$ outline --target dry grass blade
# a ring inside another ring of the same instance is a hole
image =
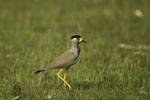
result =
[[[139,49],[150,50],[150,46],[144,45],[137,45],[139,46],[125,44],[120,44],[119,46],[120,48],[129,49]]]
[[[16,96],[16,97],[11,100],[15,100],[19,99],[19,96]]]

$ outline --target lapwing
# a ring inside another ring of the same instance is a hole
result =
[[[72,42],[71,48],[67,51],[65,52],[55,60],[47,66],[44,68],[35,72],[35,74],[37,74],[41,72],[47,71],[53,69],[60,69],[58,73],[57,74],[57,75],[64,83],[65,88],[66,86],[67,85],[71,90],[71,88],[70,84],[66,81],[67,71],[65,71],[64,77],[61,77],[60,74],[63,70],[67,70],[72,66],[77,63],[78,59],[79,61],[80,53],[80,49],[79,44],[83,42],[86,43],[86,41],[79,35],[73,35],[71,38],[71,44]]]

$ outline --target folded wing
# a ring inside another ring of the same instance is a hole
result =
[[[64,53],[49,65],[48,66],[44,68],[44,70],[48,70],[53,69],[66,67],[72,65],[77,58],[79,56],[77,55],[70,50]]]

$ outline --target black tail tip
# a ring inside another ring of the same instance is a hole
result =
[[[46,70],[39,70],[34,73],[37,74]]]

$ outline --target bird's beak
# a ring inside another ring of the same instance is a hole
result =
[[[85,39],[84,41],[83,38],[80,38],[79,41],[79,43],[83,42],[86,43]]]

